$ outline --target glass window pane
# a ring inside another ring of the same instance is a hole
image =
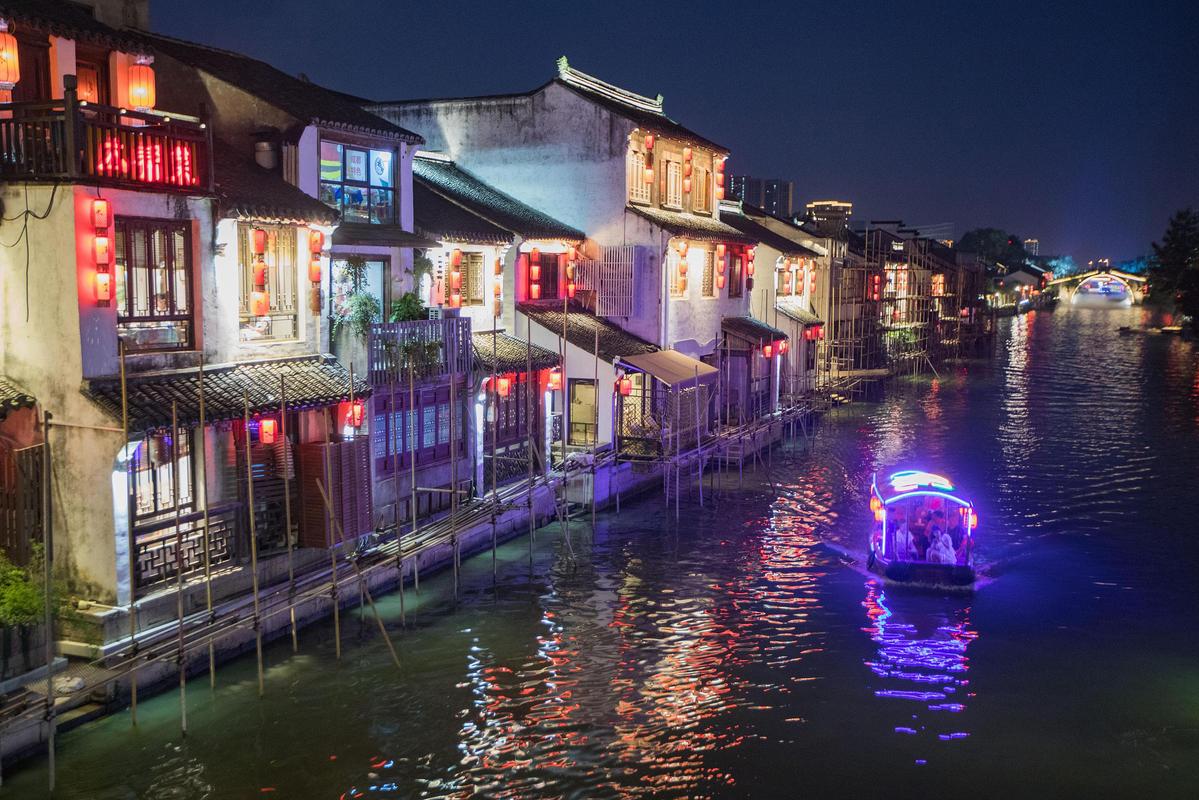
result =
[[[389,224],[394,221],[393,192],[389,190],[371,189],[371,222],[378,224]]]
[[[189,271],[185,268],[188,262],[186,248],[186,237],[183,231],[178,230],[171,232],[174,281],[174,300],[177,313],[187,313],[190,307]]]
[[[128,302],[128,288],[126,282],[126,273],[128,266],[125,256],[126,238],[124,227],[116,227],[114,241],[114,257],[113,255],[116,306],[118,317],[129,315]]]
[[[345,180],[348,181],[366,183],[368,179],[368,171],[367,167],[368,155],[366,151],[347,148],[345,150]]]
[[[370,150],[370,184],[377,187],[394,188],[393,165],[393,152],[386,150]]]
[[[320,141],[320,176],[321,180],[338,182],[342,180],[342,145],[327,141]]]
[[[321,182],[319,190],[319,199],[324,203],[336,209],[340,210],[341,194],[341,185]]]
[[[344,222],[357,222],[364,223],[369,222],[369,215],[367,195],[367,189],[348,185],[343,187],[344,196],[342,213]]]

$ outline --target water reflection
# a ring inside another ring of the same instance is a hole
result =
[[[969,736],[963,713],[974,694],[970,691],[968,646],[979,636],[970,624],[970,607],[951,598],[909,595],[888,598],[883,586],[874,580],[867,582],[867,593],[863,603],[869,623],[864,630],[878,646],[877,652],[864,662],[875,677],[869,685],[885,705],[880,710],[897,734],[918,737],[931,742],[963,739]]]

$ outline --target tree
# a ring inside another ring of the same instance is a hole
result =
[[[980,228],[967,231],[956,244],[957,250],[977,254],[987,265],[989,270],[994,271],[1000,266],[1012,269],[1028,263],[1029,257],[1023,246],[1021,238],[1015,234],[995,228]]]
[[[1161,242],[1152,244],[1153,252],[1149,267],[1151,294],[1156,301],[1174,305],[1176,309],[1189,316],[1194,320],[1199,320],[1199,214],[1189,208],[1175,213],[1170,220]]]

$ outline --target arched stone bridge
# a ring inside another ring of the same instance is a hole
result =
[[[1076,304],[1085,303],[1093,305],[1111,304],[1116,305],[1141,304],[1147,291],[1147,277],[1110,269],[1108,270],[1096,270],[1055,279],[1048,283],[1047,288],[1056,292],[1058,299]]]

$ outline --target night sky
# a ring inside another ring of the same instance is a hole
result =
[[[901,218],[913,226],[952,222],[957,236],[975,226],[994,226],[1041,240],[1041,252],[1118,260],[1145,254],[1175,209],[1199,203],[1199,14],[1186,2],[949,2],[945,3],[795,2],[503,2],[368,0],[152,0],[152,26],[159,32],[244,52],[333,88],[381,100],[528,91],[554,76],[556,58],[564,53],[577,68],[645,95],[664,94],[667,114],[732,150],[730,172],[794,179],[799,203],[822,197],[853,200],[857,220]]]

